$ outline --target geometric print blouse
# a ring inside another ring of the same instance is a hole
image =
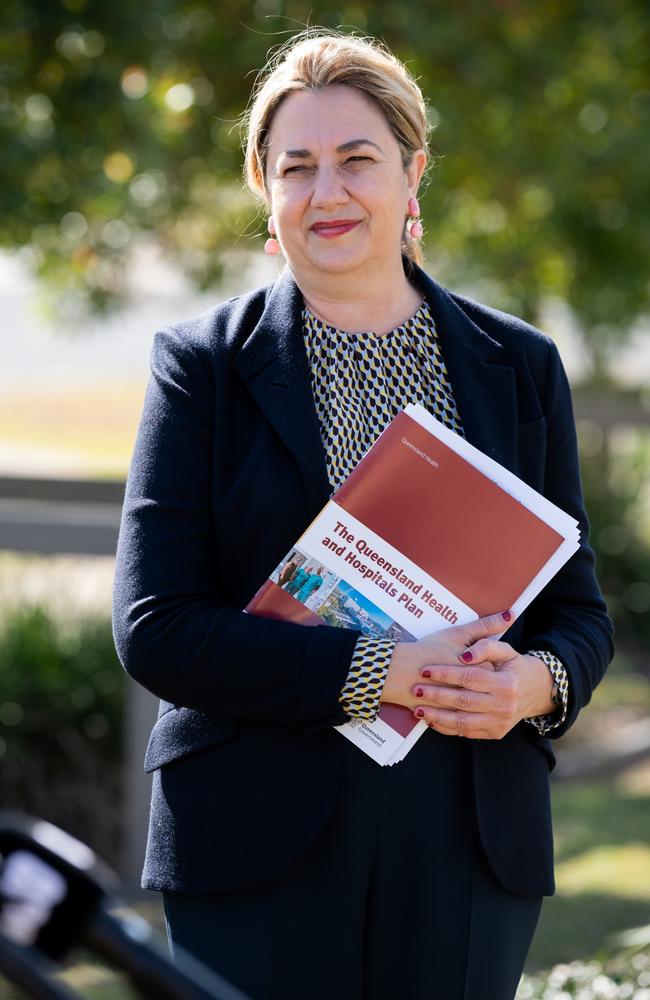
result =
[[[464,432],[441,351],[433,316],[425,299],[414,314],[394,330],[379,336],[371,332],[349,333],[326,324],[305,307],[302,314],[304,340],[310,372],[311,386],[325,454],[328,477],[333,492],[345,480],[390,421],[410,402],[419,403],[451,429],[463,437]],[[357,640],[348,675],[339,696],[342,707],[350,717],[375,719],[380,706],[380,697],[396,641],[361,636]],[[542,733],[564,722],[568,701],[568,679],[562,663],[547,651],[534,651],[552,673],[563,703],[560,713],[528,720]]]
[[[456,408],[429,307],[425,301],[405,323],[384,335],[378,336],[371,332],[351,334],[331,327],[319,320],[306,308],[303,313],[304,340],[310,364],[312,389],[324,446],[330,483],[334,490],[344,481],[379,435],[408,402],[420,403],[453,430],[464,435]]]

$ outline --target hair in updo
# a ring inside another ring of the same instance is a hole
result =
[[[415,149],[428,150],[428,125],[425,103],[419,86],[403,64],[383,45],[377,41],[337,32],[310,29],[281,46],[273,55],[258,77],[246,118],[245,174],[248,186],[255,195],[267,202],[266,165],[269,132],[276,111],[287,96],[298,91],[323,89],[331,85],[340,84],[355,88],[373,102],[383,114],[400,148],[404,167],[409,166]],[[402,249],[411,261],[422,263],[420,245],[411,239],[405,225]]]

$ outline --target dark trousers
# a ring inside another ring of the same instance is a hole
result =
[[[513,1000],[539,915],[541,898],[515,897],[501,888],[485,862],[475,831],[469,746],[466,741],[428,731],[400,765],[382,769],[347,741],[340,795],[332,819],[315,844],[279,881],[254,890],[233,894],[194,896],[165,893],[164,902],[170,946],[180,944],[256,1000]]]

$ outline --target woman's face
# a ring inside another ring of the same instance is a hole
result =
[[[401,242],[409,198],[415,195],[427,158],[423,150],[416,151],[408,168],[403,167],[400,149],[382,112],[368,99],[353,87],[334,85],[319,91],[301,91],[290,95],[281,104],[272,121],[267,158],[267,185],[271,212],[280,243],[294,274],[325,272],[329,274],[342,274],[390,264],[401,268]]]

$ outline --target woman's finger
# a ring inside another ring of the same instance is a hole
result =
[[[506,719],[485,714],[479,713],[452,711],[436,708],[418,707],[414,713],[419,720],[424,722],[441,734],[474,739],[501,739],[508,733],[514,724],[514,720]]]
[[[494,664],[498,663],[503,664],[515,658],[518,654],[509,644],[493,638],[485,638],[477,641],[459,654],[459,659],[464,663],[472,663],[477,664],[483,662],[488,661]]]
[[[420,669],[420,676],[428,682],[435,685],[447,685],[464,688],[471,691],[490,692],[496,689],[497,683],[494,677],[489,675],[495,672],[485,668],[490,664],[466,666],[460,663],[447,665],[428,665]]]
[[[465,625],[455,626],[454,630],[458,632],[460,639],[467,648],[481,639],[500,634],[512,625],[515,617],[512,611],[507,610],[499,613],[481,617]]]
[[[478,712],[485,713],[490,711],[493,695],[481,692],[468,690],[462,687],[427,685],[417,685],[414,691],[415,698],[424,706],[432,706],[445,709],[452,709],[457,711]]]

